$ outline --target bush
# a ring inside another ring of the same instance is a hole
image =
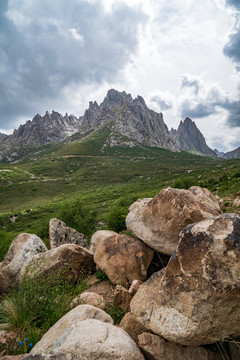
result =
[[[189,177],[182,177],[184,178],[175,179],[171,185],[172,188],[187,189],[192,186],[196,185],[196,179]]]
[[[128,211],[126,208],[116,206],[111,209],[106,218],[106,220],[107,228],[116,232],[120,232],[126,229],[125,221]]]
[[[97,223],[96,219],[97,213],[90,208],[89,206],[83,205],[82,201],[78,198],[72,201],[62,203],[57,217],[61,220],[66,223],[66,225],[71,227],[84,234],[89,237],[94,233]]]

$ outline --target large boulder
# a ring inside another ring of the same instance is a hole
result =
[[[138,319],[130,312],[129,312],[125,314],[120,323],[119,326],[128,333],[135,342],[136,343],[138,343],[138,335],[139,335],[147,330],[146,329]]]
[[[176,248],[178,241],[179,232],[186,226],[210,217],[219,215],[219,211],[202,201],[190,191],[170,188],[168,188],[163,190],[151,200],[143,199],[131,205],[129,209],[129,213],[126,218],[126,226],[131,231],[148,245],[163,254],[171,255]]]
[[[31,355],[39,354],[46,355],[66,354],[67,359],[86,360],[98,359],[111,360],[117,359],[128,360],[144,360],[144,357],[137,346],[124,330],[113,325],[111,317],[103,311],[89,305],[79,305],[68,313],[55,324],[42,338],[34,347],[31,352]]]
[[[97,230],[92,236],[90,242],[90,250],[93,254],[95,251],[96,247],[99,242],[114,235],[119,235],[115,232],[110,230]]]
[[[169,342],[155,334],[149,333],[144,332],[138,336],[138,345],[145,355],[146,359],[157,360],[223,360],[222,356],[206,349],[201,347],[187,347],[173,343]]]
[[[159,273],[155,274],[141,286],[131,302],[131,311],[148,329],[170,341],[184,345],[195,346],[216,342],[240,332],[240,220],[240,216],[233,214],[224,214],[214,218],[206,219],[200,222],[188,226],[182,230],[178,246],[166,268]]]
[[[105,303],[104,297],[94,292],[85,291],[72,300],[70,307],[72,308],[80,304],[86,304],[94,306],[103,310],[106,306],[106,301]]]
[[[153,250],[150,248],[140,240],[136,238],[125,235],[116,235],[109,238],[107,238],[99,242],[94,253],[94,261],[107,275],[113,284],[120,284],[127,287],[134,279],[144,280],[146,279],[148,267],[153,257]]]
[[[66,226],[66,224],[62,221],[55,218],[54,218],[50,220],[49,225],[50,249],[51,248],[52,249],[61,245],[70,243],[71,244],[75,244],[83,247],[88,249],[89,247],[87,239],[85,235],[76,231],[76,230],[70,227]]]
[[[91,272],[95,270],[95,265],[92,254],[86,249],[78,245],[72,244],[65,244],[50,250],[42,254],[37,255],[33,257],[30,261],[28,261],[21,271],[21,278],[26,274],[31,277],[49,275],[59,273],[61,272],[62,276],[68,278],[72,282],[76,282],[83,272],[87,273]]]
[[[9,249],[3,260],[0,264],[0,295],[4,292],[8,291],[12,286],[15,283],[19,282],[20,278],[20,272],[22,268],[26,263],[30,259],[35,255],[47,251],[47,247],[45,245],[39,237],[33,234],[21,233],[13,240]]]
[[[197,186],[191,186],[189,189],[189,191],[193,193],[201,202],[202,203],[211,208],[215,209],[219,214],[222,212],[220,206],[218,199],[206,188],[204,188]]]

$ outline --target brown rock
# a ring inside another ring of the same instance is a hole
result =
[[[188,190],[184,190],[168,188],[162,191],[150,201],[144,200],[134,203],[129,209],[129,213],[126,218],[126,226],[131,231],[148,245],[163,254],[171,255],[176,248],[178,241],[179,232],[186,226],[193,223],[210,217],[219,215],[219,211],[201,202],[198,197]]]
[[[19,282],[20,278],[20,272],[25,263],[35,255],[47,251],[47,247],[45,245],[39,237],[33,234],[21,233],[14,239],[4,259],[0,264],[0,295],[4,292],[8,291],[12,286],[15,282]]]
[[[81,294],[74,299],[72,301],[70,305],[71,309],[72,308],[80,304],[86,304],[94,306],[99,308],[103,310],[106,306],[106,304],[103,296],[93,292],[86,291]]]
[[[122,319],[119,326],[128,333],[135,342],[138,343],[138,335],[139,335],[147,330],[131,312],[129,312],[125,314],[125,315]]]
[[[140,286],[144,283],[140,280],[133,280],[131,285],[129,289],[129,294],[131,295],[133,295],[139,290]]]
[[[114,303],[118,304],[121,309],[125,312],[129,311],[130,310],[130,306],[131,296],[129,293],[127,289],[120,285],[117,285],[114,291]]]
[[[103,240],[97,245],[94,255],[94,261],[107,275],[110,280],[115,284],[119,284],[127,286],[135,279],[146,280],[147,270],[153,256],[153,251],[146,245],[143,242],[136,238],[124,235],[116,235]]]
[[[74,282],[78,280],[79,276],[81,276],[83,272],[87,273],[95,270],[95,266],[92,254],[86,249],[77,245],[73,244],[65,244],[50,250],[42,254],[37,255],[32,258],[24,267],[21,272],[21,278],[27,273],[30,277],[39,276],[43,276],[47,274],[62,272],[62,276],[69,278],[70,281]]]
[[[83,247],[87,249],[89,249],[89,247],[86,236],[83,234],[78,232],[74,229],[70,227],[66,226],[66,224],[62,221],[55,218],[54,218],[50,220],[49,225],[50,249],[51,248],[52,249],[64,244],[75,244]]]
[[[209,207],[216,210],[219,214],[221,213],[221,209],[219,203],[219,202],[217,199],[208,189],[197,186],[191,186],[189,189],[189,191],[193,193],[200,201],[202,203],[208,207]]]
[[[138,344],[140,348],[143,352],[146,359],[153,360],[222,360],[222,357],[220,355],[207,350],[207,349],[199,347],[187,347],[172,343],[155,334],[144,332],[138,336]]]
[[[90,250],[93,254],[95,251],[96,247],[99,242],[110,237],[114,235],[119,235],[115,232],[110,230],[100,230],[96,232],[92,235],[90,242]]]
[[[170,341],[184,345],[195,346],[216,342],[239,332],[240,328],[240,280],[239,276],[240,270],[240,216],[233,214],[225,214],[217,217],[208,219],[188,226],[181,232],[179,244],[170,261],[164,271],[152,276],[149,280],[144,283],[134,297],[131,303],[131,311],[148,329]]]

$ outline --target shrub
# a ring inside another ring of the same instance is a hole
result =
[[[120,323],[125,314],[125,312],[120,308],[118,304],[114,303],[115,304],[107,304],[106,308],[103,310],[111,316],[114,322],[114,326],[115,325],[121,324]]]
[[[125,221],[128,211],[126,208],[116,206],[111,209],[106,218],[106,220],[107,228],[116,232],[120,232],[126,229]]]
[[[171,185],[172,188],[187,189],[192,186],[196,185],[196,179],[189,177],[182,177],[184,178],[175,179]]]

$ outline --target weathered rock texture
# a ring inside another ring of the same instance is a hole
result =
[[[200,202],[209,207],[216,210],[219,214],[222,212],[218,201],[217,199],[208,189],[197,186],[191,186],[189,189],[189,191],[193,193],[199,200]]]
[[[110,237],[114,235],[119,235],[115,232],[110,230],[99,230],[93,234],[90,241],[90,250],[93,254],[95,251],[96,247],[99,242]]]
[[[105,303],[104,297],[94,292],[85,291],[74,299],[72,301],[70,305],[71,307],[72,308],[80,304],[86,304],[94,306],[103,310],[106,306],[106,301]]]
[[[3,260],[0,264],[0,294],[9,290],[14,283],[20,281],[20,272],[25,263],[35,255],[47,251],[47,247],[45,245],[39,237],[33,234],[21,233],[14,239],[8,251]]]
[[[56,355],[59,353],[73,356],[77,356],[76,359],[95,360],[101,359],[110,360],[118,359],[127,360],[144,360],[144,357],[135,343],[122,329],[112,325],[112,320],[110,316],[99,309],[86,305],[80,305],[68,313],[53,326],[32,349],[31,354]]]
[[[108,93],[103,102],[99,106],[96,102],[90,102],[88,111],[86,110],[81,123],[80,132],[84,134],[104,126],[108,129],[109,134],[103,145],[103,148],[117,146],[136,146],[140,144],[159,147],[174,151],[181,151],[169,133],[167,126],[164,122],[162,113],[157,113],[147,107],[144,99],[140,96],[134,99],[124,91],[122,93],[112,89],[108,91]]]
[[[240,276],[240,217],[235,214],[225,214],[217,217],[208,219],[188,226],[181,232],[178,246],[165,270],[155,274],[141,286],[131,303],[131,310],[148,329],[170,341],[185,345],[196,346],[215,342],[229,336],[239,333],[240,327]]]
[[[240,147],[237,148],[231,151],[224,154],[223,157],[223,158],[228,159],[234,158],[239,159],[240,157]]]
[[[119,306],[124,312],[128,312],[130,310],[130,306],[131,296],[127,289],[120,285],[117,285],[114,291],[114,303],[119,305]]]
[[[202,202],[191,191],[169,188],[163,190],[151,200],[143,199],[132,204],[129,209],[129,213],[126,218],[126,226],[131,231],[148,245],[163,254],[171,255],[176,248],[178,241],[179,232],[186,226],[193,223],[210,217],[219,215],[218,211]]]
[[[170,133],[172,136],[174,140],[181,149],[186,151],[193,152],[201,153],[202,154],[212,156],[216,156],[216,153],[210,148],[207,145],[204,137],[196,125],[190,118],[187,118],[183,121],[181,121],[179,126],[177,130],[171,129]]]
[[[146,329],[138,319],[130,312],[129,312],[125,314],[125,315],[122,319],[119,326],[129,334],[134,341],[138,344],[138,335],[139,335],[147,330]]]
[[[89,247],[86,236],[83,234],[78,232],[74,229],[70,227],[66,226],[66,224],[62,221],[55,218],[54,218],[50,220],[49,225],[50,247],[51,249],[59,246],[65,244],[69,243],[78,245],[88,249]]]
[[[68,116],[67,113],[64,117],[57,112],[53,111],[51,114],[48,112],[42,117],[38,114],[31,120],[33,121],[28,120],[25,124],[20,126],[17,130],[14,130],[13,134],[8,136],[1,141],[0,150],[0,160],[4,159],[10,161],[14,160],[19,157],[18,150],[21,146],[25,148],[33,146],[38,146],[65,139],[73,134],[79,130],[81,122],[81,119],[76,117],[72,115]]]
[[[138,336],[138,344],[140,348],[143,352],[146,358],[150,360],[222,360],[222,357],[218,354],[212,352],[200,347],[187,347],[169,342],[155,334],[149,333],[144,332]]]
[[[95,270],[95,266],[92,255],[89,251],[78,245],[72,244],[65,244],[50,250],[42,254],[34,256],[30,261],[26,263],[25,267],[21,270],[21,276],[23,276],[27,273],[30,277],[39,276],[44,276],[48,274],[56,274],[61,272],[62,276],[66,277],[70,281],[74,282],[78,280],[79,276],[81,276],[83,272],[90,272]]]
[[[153,251],[146,245],[143,242],[136,238],[124,235],[116,235],[102,240],[97,246],[94,255],[94,261],[107,275],[110,280],[115,284],[128,285],[135,279],[146,280],[147,270],[153,256]]]

